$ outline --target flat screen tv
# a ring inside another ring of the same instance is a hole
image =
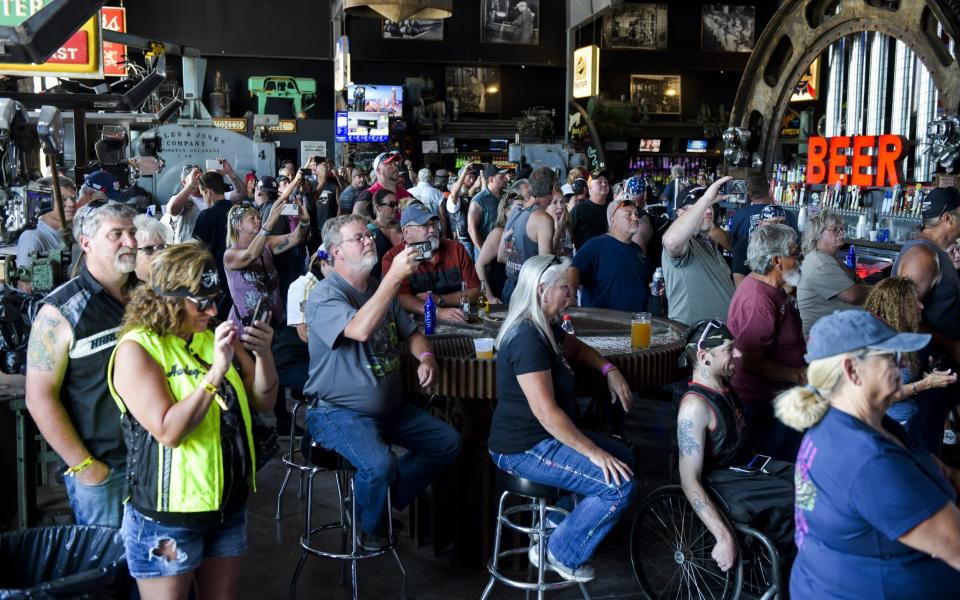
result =
[[[385,112],[391,117],[401,117],[403,104],[403,85],[396,85],[351,84],[347,86],[347,107],[350,112]]]
[[[389,114],[384,112],[336,112],[336,141],[357,143],[368,142],[385,142],[389,140]]]
[[[687,141],[686,151],[689,153],[703,153],[707,152],[707,148],[708,144],[707,140],[703,139],[692,139]]]
[[[661,144],[661,139],[640,139],[638,150],[640,152],[660,152]]]

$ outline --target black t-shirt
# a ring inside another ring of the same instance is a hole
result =
[[[736,242],[733,249],[732,267],[731,271],[735,274],[740,274],[745,276],[751,274],[751,269],[746,263],[749,237],[743,237]]]
[[[226,199],[220,199],[210,207],[200,212],[192,235],[203,242],[210,251],[217,266],[220,282],[226,282],[227,280],[224,268],[224,255],[226,248],[226,239],[228,216],[232,203]],[[224,294],[224,298],[218,304],[218,319],[225,320],[229,315],[229,311],[232,305],[232,300],[230,294]]]
[[[556,352],[536,327],[528,320],[517,324],[513,335],[502,344],[497,354],[497,379],[498,401],[493,417],[488,443],[489,449],[500,454],[514,454],[526,451],[542,441],[551,437],[534,415],[517,379],[518,375],[550,370],[554,392],[554,398],[558,406],[573,419],[575,406],[575,385],[573,371],[562,356]],[[558,344],[562,347],[565,334],[559,326],[552,324],[551,329]]]
[[[588,241],[594,237],[605,234],[608,229],[607,214],[607,204],[597,205],[588,199],[578,204],[571,213],[572,233],[574,246],[578,251]]]

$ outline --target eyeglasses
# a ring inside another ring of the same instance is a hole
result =
[[[385,203],[378,203],[378,206],[382,206],[380,207],[386,206],[394,209],[399,205],[398,202],[387,202]]]
[[[147,256],[151,256],[157,252],[166,248],[167,248],[167,244],[159,244],[139,247],[137,251],[142,252]]]
[[[344,239],[341,243],[351,242],[356,243],[361,243],[361,244],[365,241],[373,242],[374,238],[374,235],[370,233],[364,233],[348,238]]]
[[[708,322],[706,326],[700,336],[697,343],[697,350],[702,350],[701,346],[703,342],[707,337],[711,329],[715,328],[720,329],[726,326],[723,320],[716,319]]]
[[[224,297],[222,292],[213,296],[197,297],[187,296],[186,299],[195,304],[199,312],[205,312],[216,305]]]
[[[867,352],[866,356],[871,356],[884,357],[893,360],[894,364],[899,367],[902,363],[903,357],[903,353],[899,351],[875,351],[871,352]]]

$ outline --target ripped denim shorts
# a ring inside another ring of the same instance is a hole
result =
[[[176,576],[196,569],[205,558],[241,556],[247,549],[246,528],[246,509],[241,510],[221,524],[214,527],[197,528],[168,526],[142,515],[128,502],[125,506],[121,530],[130,574],[136,579]]]

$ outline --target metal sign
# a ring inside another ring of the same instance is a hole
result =
[[[578,49],[574,52],[573,96],[579,98],[595,96],[599,94],[599,47],[595,45],[590,45]]]
[[[123,62],[126,58],[127,49],[125,45],[113,42],[103,41],[102,45],[103,59],[103,75],[122,77],[126,75],[126,69]],[[101,29],[126,33],[125,14],[125,7],[103,7],[100,11],[100,19]]]
[[[0,74],[13,75],[27,75],[98,79],[103,78],[99,26],[99,17],[95,16],[90,19],[76,32],[43,64],[30,64],[0,63]],[[15,26],[20,25],[44,6],[50,4],[53,0],[12,0],[0,2],[0,25]]]
[[[296,133],[297,129],[297,123],[295,119],[281,119],[278,125],[268,127],[268,131],[272,133]]]
[[[327,154],[326,145],[326,141],[302,141],[300,143],[300,165],[306,165],[309,161],[310,157],[315,156],[326,158]]]
[[[242,133],[247,131],[247,119],[243,118],[227,118],[217,117],[212,119],[214,126],[227,130]]]
[[[866,187],[890,187],[900,184],[902,163],[907,147],[905,138],[895,135],[882,135],[878,136],[863,136],[813,137],[809,139],[806,184],[850,185]]]

